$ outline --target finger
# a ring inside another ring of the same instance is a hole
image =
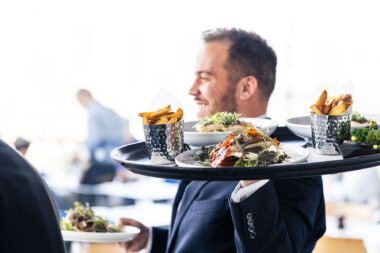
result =
[[[118,224],[122,226],[128,225],[138,227],[142,224],[137,221],[133,219],[125,218],[121,218],[120,217],[119,222]]]

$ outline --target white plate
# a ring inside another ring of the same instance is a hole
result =
[[[304,116],[300,117],[297,117],[291,118],[286,121],[286,125],[295,135],[303,137],[310,139],[312,138],[311,133],[311,129],[310,116]],[[361,114],[366,118],[380,122],[380,115],[374,114]],[[352,125],[351,128],[354,128],[361,127],[360,125]]]
[[[272,166],[280,165],[286,163],[286,164],[293,163],[298,163],[307,161],[307,159],[309,155],[309,150],[306,149],[302,147],[295,145],[288,144],[280,145],[280,149],[285,152],[288,156],[288,160],[280,164],[276,164]],[[176,164],[180,167],[200,167],[202,166],[201,162],[197,161],[194,160],[193,156],[196,151],[200,150],[200,148],[196,148],[198,149],[193,149],[182,153],[178,155],[175,159]]]
[[[309,139],[311,139],[312,138],[311,133],[311,129],[310,116],[303,116],[301,117],[296,117],[288,119],[285,123],[286,125],[295,135],[308,138]]]
[[[124,226],[123,228],[123,232],[106,233],[94,232],[85,232],[71,231],[61,230],[61,231],[64,241],[88,242],[99,243],[113,243],[129,241],[131,240],[140,232],[138,228],[130,226]]]
[[[190,145],[195,146],[201,146],[212,145],[217,144],[224,141],[232,132],[231,131],[227,132],[197,132],[194,127],[199,121],[190,121],[185,123],[184,130],[184,142]],[[251,123],[255,126],[260,127],[265,134],[271,135],[276,129],[278,125],[276,121],[268,119],[256,118],[240,118],[240,120]]]

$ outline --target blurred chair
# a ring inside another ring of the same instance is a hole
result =
[[[120,246],[116,243],[112,244],[101,244],[91,243],[86,247],[82,247],[82,252],[85,253],[125,253],[128,251],[126,251]],[[144,251],[140,251],[140,253],[146,252]]]
[[[113,163],[104,163],[96,163],[92,164],[88,170],[85,173],[81,181],[81,184],[97,184],[106,182],[110,182],[112,181],[116,174],[116,169]]]
[[[356,219],[364,222],[368,221],[372,212],[372,211],[371,207],[367,204],[360,204],[347,202],[339,203],[326,202],[325,204],[326,208],[326,215],[336,216],[341,215],[348,219]]]
[[[317,243],[313,253],[331,253],[329,252],[338,253],[363,253],[367,252],[364,244],[363,240],[359,239],[345,238],[334,238],[326,236],[323,236]],[[372,211],[369,205],[352,203],[347,202],[343,203],[336,203],[326,202],[326,215],[337,216],[343,216],[348,219],[356,219],[365,222],[369,220]]]
[[[364,246],[363,240],[359,239],[337,238],[333,238],[325,236],[323,236],[317,243],[315,248],[312,253],[365,253],[367,252]]]
[[[118,243],[106,244],[92,243],[88,243],[90,244],[83,244],[82,243],[80,252],[83,253],[105,253],[103,252],[112,253],[125,253],[125,251]]]

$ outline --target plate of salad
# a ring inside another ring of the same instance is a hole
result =
[[[177,165],[181,167],[197,167],[201,166],[214,167],[251,167],[272,165],[276,165],[284,163],[295,163],[304,162],[308,159],[309,152],[307,149],[294,145],[282,145],[276,140],[261,132],[255,128],[249,128],[244,130],[236,131],[231,134],[220,144],[207,146],[187,151],[177,156],[175,160]]]
[[[254,126],[258,128],[267,135],[271,135],[276,129],[278,125],[275,121],[270,119],[256,118],[252,118],[240,117],[240,115],[236,113],[220,112],[199,121],[191,121],[185,122],[184,131],[184,141],[188,144],[194,146],[204,146],[216,144],[222,142],[234,131],[249,128]]]
[[[87,204],[83,205],[78,202],[74,202],[74,207],[66,211],[67,216],[61,219],[60,223],[62,236],[65,241],[89,242],[98,243],[110,243],[123,242],[131,240],[139,233],[139,229],[131,226],[125,226],[121,227],[113,225],[110,225],[108,221],[102,217],[95,214],[92,208]]]

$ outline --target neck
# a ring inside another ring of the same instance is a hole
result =
[[[257,117],[266,114],[267,104],[266,102],[259,102],[259,100],[255,100],[257,101],[248,101],[237,105],[237,113],[241,114],[242,117]]]

